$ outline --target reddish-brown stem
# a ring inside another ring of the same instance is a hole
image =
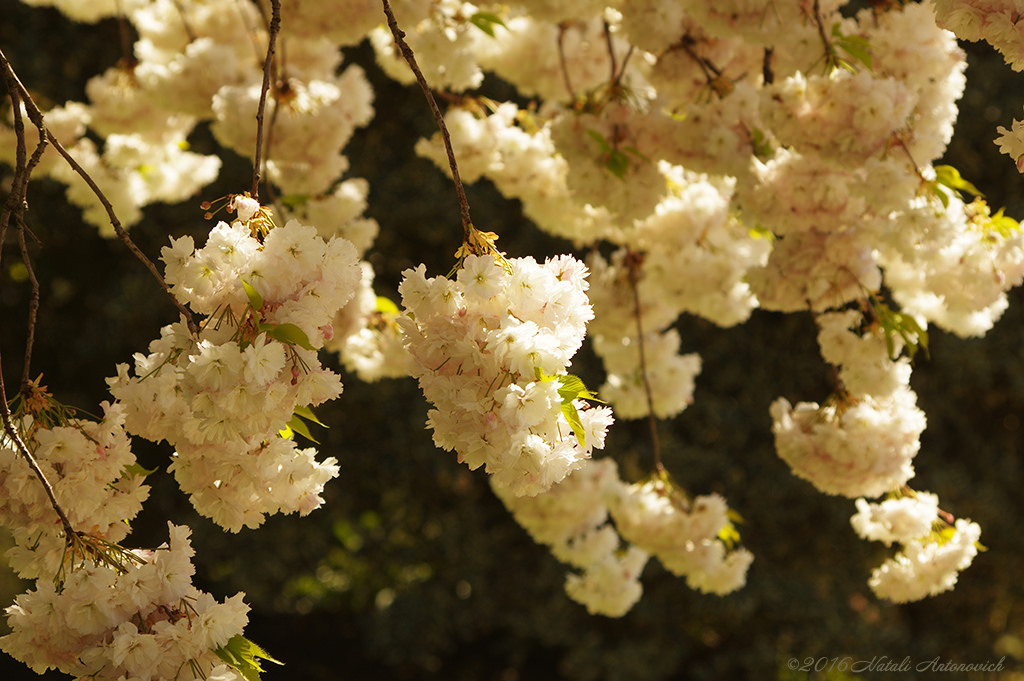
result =
[[[566,30],[566,26],[564,23],[559,25],[558,40],[557,44],[561,71],[566,88],[574,107],[578,100],[572,85],[564,50],[564,37]]]
[[[46,139],[85,182],[104,208],[116,234],[129,250],[151,273],[172,300],[184,318],[190,331],[194,336],[198,336],[198,328],[191,314],[184,305],[174,297],[155,264],[140,250],[124,229],[116,215],[110,202],[92,178],[70,154],[45,125],[41,111],[35,103],[28,91],[20,81],[2,50],[0,50],[0,66],[3,70],[8,81],[19,94],[24,103],[28,117],[40,132],[40,137]]]
[[[254,161],[254,170],[251,194],[253,198],[258,200],[258,191],[261,174],[264,115],[267,97],[271,84],[276,39],[280,29],[280,0],[271,0],[272,10],[272,16],[269,24],[268,43],[263,69],[263,80],[258,108],[256,116],[257,124],[256,145]]]
[[[410,67],[427,101],[437,125],[441,133],[458,199],[462,226],[464,234],[464,243],[469,244],[473,242],[472,233],[473,227],[469,211],[469,205],[459,173],[449,133],[440,110],[429,86],[417,64],[412,50],[405,40],[405,33],[400,29],[388,0],[382,0],[384,12],[387,18],[388,26],[403,57]]]
[[[49,500],[59,518],[67,540],[71,541],[76,535],[69,519],[57,500],[52,486],[26,445],[17,429],[14,425],[8,404],[2,373],[0,371],[0,420],[2,420],[3,430],[14,449],[22,456],[43,486]]]
[[[661,460],[660,444],[658,436],[652,391],[647,370],[641,307],[640,303],[639,290],[640,267],[642,266],[642,255],[631,251],[626,254],[625,262],[634,305],[640,367],[642,380],[649,412],[648,419],[651,436],[655,470],[660,473],[664,470]]]

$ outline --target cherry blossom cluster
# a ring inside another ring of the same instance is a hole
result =
[[[850,497],[877,497],[906,483],[914,474],[912,460],[920,448],[920,436],[926,425],[925,415],[916,405],[916,396],[909,387],[910,365],[907,359],[891,360],[884,332],[879,325],[860,334],[855,328],[861,321],[860,311],[853,310],[819,315],[819,342],[824,358],[839,369],[839,378],[844,388],[824,404],[801,402],[794,407],[783,397],[771,405],[777,452],[798,477],[806,479],[822,492]],[[893,340],[894,347],[903,347],[899,338]]]
[[[7,554],[10,566],[23,578],[35,580],[34,588],[18,596],[6,612],[10,633],[0,638],[0,648],[40,674],[52,668],[79,678],[111,679],[136,678],[176,678],[185,667],[200,675],[216,672],[225,681],[241,681],[234,669],[222,663],[216,652],[241,633],[249,612],[240,593],[222,603],[192,586],[193,567],[188,528],[170,526],[170,542],[155,550],[130,550],[120,547],[148,492],[124,427],[126,409],[118,403],[101,405],[105,414],[99,422],[60,416],[47,394],[38,420],[25,413],[18,420],[18,437],[45,476],[73,534],[69,533],[17,445],[6,435],[0,441],[0,523],[12,533],[16,544]]]
[[[567,575],[565,588],[569,597],[585,606],[590,613],[619,618],[627,613],[642,595],[641,573],[648,559],[648,553],[634,546],[624,546],[608,515],[608,500],[622,483],[619,479],[615,462],[609,458],[587,460],[575,471],[545,492],[532,496],[517,496],[506,488],[492,483],[492,487],[520,525],[524,527],[536,542],[548,546],[555,557],[580,571]]]
[[[978,550],[981,530],[978,524],[958,518],[953,525],[941,519],[937,496],[926,492],[914,492],[904,496],[892,496],[879,503],[869,503],[863,499],[856,500],[858,512],[850,520],[858,535],[866,539],[880,541],[889,546],[894,543],[901,544],[902,550],[873,571],[869,584],[877,595],[895,602],[906,602],[918,600],[952,589],[957,581],[958,573],[970,565]]]
[[[243,675],[224,664],[216,652],[240,634],[248,619],[241,592],[221,603],[192,585],[194,570],[188,529],[169,524],[170,542],[154,550],[118,550],[118,565],[82,560],[68,568],[66,575],[57,585],[52,578],[39,578],[34,589],[17,597],[15,603],[6,610],[12,633],[0,638],[0,648],[40,674],[51,668],[80,678],[115,681],[126,678],[171,679],[191,674],[197,678],[217,677],[225,681],[241,681]]]
[[[591,460],[547,491],[533,497],[517,496],[493,483],[493,488],[518,521],[537,542],[549,546],[555,557],[582,572],[569,574],[565,586],[568,596],[586,606],[589,612],[617,618],[627,613],[643,593],[639,578],[649,557],[654,555],[674,575],[686,578],[689,586],[702,592],[723,595],[744,586],[753,555],[745,549],[732,547],[734,529],[724,500],[718,495],[700,496],[691,500],[663,475],[630,485],[620,480],[614,460]]]
[[[406,337],[406,346],[416,362],[412,373],[432,406],[428,420],[436,444],[447,451],[456,450],[459,460],[473,469],[483,466],[493,477],[495,486],[509,488],[515,495],[533,495],[546,490],[583,464],[593,449],[603,447],[605,432],[612,419],[609,408],[588,406],[585,401],[563,396],[565,370],[581,343],[592,312],[586,294],[586,267],[570,256],[555,257],[541,264],[529,257],[504,260],[500,255],[467,255],[454,279],[427,276],[424,265],[404,272],[400,291],[406,315],[399,320]],[[575,425],[568,420],[567,410],[578,420]]]
[[[259,525],[268,513],[297,511],[304,515],[320,505],[323,483],[337,475],[338,468],[333,457],[318,463],[314,448],[299,449],[294,439],[279,435],[300,408],[313,407],[341,394],[341,378],[321,365],[315,350],[333,335],[332,319],[356,292],[360,277],[355,248],[345,239],[322,240],[315,228],[295,221],[271,230],[261,242],[251,228],[264,214],[247,206],[248,220],[214,226],[205,246],[196,250],[191,237],[178,238],[163,250],[167,281],[174,296],[206,318],[199,336],[193,337],[183,321],[165,327],[146,355],[136,354],[133,376],[126,364],[119,365],[117,376],[109,380],[111,391],[126,408],[128,431],[154,441],[166,440],[176,448],[171,469],[199,512],[232,531]]]
[[[361,68],[343,67],[340,49],[368,38],[384,71],[402,83],[413,80],[376,1],[281,0],[282,27],[263,133],[266,177],[279,191],[284,226],[266,231],[270,214],[253,199],[232,199],[239,220],[214,226],[204,248],[183,237],[162,251],[171,293],[204,319],[198,333],[179,320],[108,382],[115,399],[101,425],[38,432],[41,457],[73,519],[114,543],[146,493],[131,466],[125,431],[174,446],[172,470],[198,510],[230,530],[258,526],[269,512],[311,512],[338,466],[285,436],[308,408],[339,396],[342,382],[315,354],[327,347],[364,380],[412,374],[433,406],[428,421],[435,443],[474,469],[484,466],[497,493],[531,534],[581,573],[568,576],[566,591],[593,612],[621,616],[640,596],[639,576],[650,554],[702,592],[725,593],[742,586],[752,555],[732,544],[726,503],[715,494],[691,499],[662,477],[627,486],[609,460],[589,461],[613,417],[566,373],[588,324],[608,376],[600,392],[622,418],[675,417],[691,402],[700,359],[671,326],[685,312],[731,327],[758,309],[816,314],[822,358],[838,369],[838,390],[826,403],[776,401],[771,408],[777,451],[798,475],[826,493],[875,499],[909,481],[925,420],[909,385],[911,364],[894,358],[906,344],[921,343],[929,322],[963,336],[984,335],[1006,308],[1006,291],[1024,282],[1024,238],[1016,224],[978,201],[967,203],[947,170],[935,167],[951,137],[966,65],[953,35],[992,42],[1019,69],[1022,42],[1005,2],[947,1],[847,12],[843,2],[528,0],[478,5],[456,0],[394,0],[395,13],[432,87],[467,93],[495,74],[538,102],[523,106],[465,95],[445,116],[464,179],[488,178],[542,229],[591,250],[589,270],[569,255],[547,261],[466,254],[453,277],[427,277],[424,265],[406,271],[400,290],[404,311],[373,291],[373,270],[363,258],[378,230],[366,216],[367,183],[345,175],[347,141],[374,116],[372,90]],[[187,151],[190,135],[203,123],[226,149],[248,156],[255,147],[268,28],[257,4],[227,0],[24,0],[56,7],[78,21],[121,15],[139,35],[129,60],[88,81],[86,103],[68,102],[47,112],[46,124],[97,182],[125,226],[138,222],[151,202],[186,200],[218,175],[220,158]],[[19,602],[18,651],[40,636],[31,608],[64,613],[68,637],[52,653],[25,653],[33,667],[56,666],[63,643],[67,665],[105,660],[102,674],[138,676],[148,660],[170,679],[187,663],[212,679],[234,675],[208,654],[245,624],[241,601],[218,605],[180,585],[130,610],[105,604],[150,566],[190,553],[184,531],[173,528],[170,549],[137,556],[123,572],[81,567],[57,590]],[[854,525],[860,535],[904,547],[871,578],[878,594],[901,602],[950,588],[972,557],[980,529],[964,520],[937,532],[926,494],[861,508]],[[46,522],[45,497],[8,447],[2,450],[0,487],[10,492],[0,511],[26,539]],[[109,233],[107,213],[81,179],[48,149],[37,171],[64,183],[87,220]],[[207,612],[218,612],[216,632],[171,654],[163,646]],[[997,141],[1024,173],[1024,123],[1016,121]],[[0,161],[14,163],[14,129],[0,124]],[[420,142],[417,151],[448,169],[438,137]],[[79,509],[63,488],[92,479]],[[900,306],[899,317],[882,318],[881,290]],[[60,541],[46,539],[37,550],[52,566]],[[58,458],[100,442],[72,463]],[[14,557],[30,577],[34,559]]]
[[[137,515],[150,489],[142,483],[146,475],[138,466],[125,428],[125,408],[119,404],[103,403],[103,419],[97,422],[75,419],[49,427],[27,415],[22,420],[19,434],[49,482],[55,497],[72,526],[106,542],[117,543],[126,537],[130,528],[126,522]],[[9,564],[25,579],[50,579],[58,571],[66,542],[59,519],[43,487],[13,442],[5,435],[0,441],[0,523],[13,533],[16,545],[8,555]]]

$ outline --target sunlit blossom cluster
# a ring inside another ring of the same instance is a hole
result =
[[[855,311],[822,314],[819,319],[819,342],[825,359],[837,367],[843,388],[825,403],[802,402],[794,406],[781,397],[770,406],[778,455],[789,464],[794,474],[809,481],[822,492],[850,497],[877,497],[906,483],[914,474],[912,462],[920,447],[920,436],[926,425],[925,415],[916,405],[916,396],[909,386],[910,368],[907,359],[891,360],[882,328],[869,328],[863,334],[855,330],[861,315]],[[894,349],[902,349],[902,341],[894,339]]]
[[[654,556],[671,572],[686,579],[689,586],[702,592],[722,595],[743,587],[753,556],[749,551],[730,545],[732,525],[724,499],[717,495],[700,496],[690,501],[681,490],[660,477],[630,485],[620,479],[615,462],[607,458],[589,461],[549,490],[533,497],[518,497],[495,485],[495,490],[516,519],[537,542],[550,546],[553,556],[581,572],[568,574],[566,585],[567,595],[586,606],[589,612],[617,618],[629,611],[642,594],[640,576],[649,557]]]
[[[65,424],[48,427],[29,416],[24,417],[19,434],[24,444],[30,448],[37,463],[51,485],[54,494],[73,527],[109,542],[120,542],[130,529],[126,522],[137,515],[150,489],[142,483],[146,475],[138,466],[124,427],[125,411],[122,405],[103,403],[103,419],[98,422],[74,418]],[[26,579],[49,578],[57,572],[65,546],[64,529],[43,487],[11,439],[5,436],[0,441],[0,523],[13,533],[16,545],[7,555],[10,566]]]
[[[253,236],[247,223],[217,224],[204,247],[196,249],[190,236],[178,239],[163,250],[167,280],[175,297],[206,318],[198,338],[181,322],[166,326],[147,354],[135,355],[134,376],[127,365],[119,365],[117,377],[110,379],[111,391],[126,407],[129,431],[155,441],[166,440],[176,448],[171,468],[183,490],[190,494],[196,509],[232,531],[259,525],[266,514],[280,511],[306,514],[323,503],[320,494],[324,483],[339,472],[334,457],[318,462],[313,448],[299,448],[294,439],[279,436],[299,407],[313,407],[341,394],[341,378],[321,365],[315,350],[333,335],[333,318],[355,293],[360,276],[355,249],[346,239],[322,240],[314,228],[294,221],[271,230],[262,242]]]
[[[121,542],[146,493],[129,448],[128,433],[174,446],[171,470],[198,510],[232,532],[260,525],[269,513],[312,512],[339,466],[298,445],[288,423],[341,393],[341,379],[316,354],[325,347],[364,380],[412,375],[431,404],[428,421],[435,443],[474,469],[484,467],[496,492],[531,535],[577,571],[567,577],[566,592],[592,612],[621,617],[641,597],[640,574],[652,554],[696,590],[723,595],[743,585],[753,555],[735,546],[725,501],[716,494],[691,498],[662,477],[626,485],[610,459],[591,461],[613,417],[566,373],[588,327],[607,374],[599,392],[621,418],[674,418],[690,404],[701,362],[672,324],[685,312],[726,327],[741,323],[756,309],[815,313],[822,357],[837,369],[836,393],[823,403],[774,401],[771,410],[777,453],[797,474],[825,493],[858,498],[854,529],[863,537],[903,547],[868,582],[880,596],[902,603],[949,589],[977,551],[979,525],[960,519],[939,532],[937,499],[924,493],[867,503],[908,483],[926,420],[909,385],[911,364],[895,357],[930,323],[963,336],[984,335],[1007,307],[1006,291],[1024,281],[1024,239],[1017,225],[942,183],[936,164],[949,143],[964,82],[964,58],[953,35],[994,44],[1015,70],[1024,67],[1024,41],[1006,2],[953,0],[847,13],[839,0],[810,3],[529,0],[477,5],[457,0],[394,0],[396,15],[432,88],[465,94],[444,114],[464,180],[488,179],[543,230],[592,250],[586,266],[569,255],[546,260],[467,254],[450,277],[428,277],[423,264],[403,272],[401,309],[373,290],[374,272],[363,258],[379,228],[365,213],[370,187],[347,173],[346,144],[375,115],[370,84],[360,67],[344,66],[340,49],[368,38],[385,73],[406,84],[413,80],[376,1],[282,0],[282,25],[263,129],[265,176],[278,191],[283,225],[259,236],[268,212],[253,198],[234,197],[238,220],[215,224],[203,248],[183,236],[162,251],[170,292],[202,319],[197,331],[180,319],[108,381],[115,401],[99,424],[80,422],[33,432],[32,446],[73,526],[110,542]],[[188,200],[220,173],[220,157],[188,150],[194,131],[205,125],[222,146],[249,158],[255,148],[268,28],[257,4],[226,0],[26,0],[88,23],[119,14],[139,35],[128,60],[88,81],[85,102],[66,102],[46,112],[47,125],[97,183],[125,227],[140,222],[147,204]],[[246,609],[239,596],[220,604],[193,588],[187,529],[172,527],[169,547],[133,555],[122,570],[89,563],[69,572],[60,590],[43,578],[7,612],[14,631],[1,645],[37,670],[51,668],[91,678],[178,678],[185,668],[214,681],[236,677],[212,652],[242,630]],[[16,531],[11,563],[26,577],[49,577],[64,547],[49,502],[11,442],[0,445],[0,519]],[[36,171],[66,184],[68,198],[106,235],[113,233],[106,210],[84,181],[49,148]],[[522,106],[472,95],[492,73],[538,101]],[[1024,124],[1016,120],[996,141],[1024,173]],[[897,333],[876,315],[882,290],[913,324]],[[448,170],[439,135],[419,142],[416,151]],[[0,162],[15,164],[14,127],[0,124]]]
[[[171,679],[193,673],[199,678],[216,673],[225,681],[240,681],[243,676],[225,665],[215,652],[240,633],[248,620],[248,607],[239,593],[221,603],[192,585],[194,570],[188,528],[169,525],[170,542],[154,550],[119,550],[117,566],[84,561],[67,566],[66,576],[57,584],[51,579],[39,578],[34,589],[17,597],[15,603],[7,609],[7,621],[13,632],[0,639],[0,648],[40,674],[52,668],[79,678],[116,681],[124,678]]]
[[[952,589],[957,581],[959,572],[969,566],[978,552],[980,533],[979,524],[958,518],[952,525],[939,519],[938,496],[925,492],[916,492],[911,495],[888,498],[879,503],[869,503],[862,499],[856,501],[858,513],[851,518],[854,529],[862,538],[884,542],[888,546],[894,543],[901,545],[901,550],[873,571],[869,583],[874,592],[881,597],[899,603],[919,600]]]
[[[602,447],[611,416],[609,408],[590,406],[582,400],[564,400],[560,394],[561,378],[583,339],[586,323],[593,316],[586,294],[586,266],[569,256],[561,256],[539,264],[532,257],[505,260],[491,255],[467,255],[455,278],[427,277],[424,265],[405,272],[400,290],[407,315],[399,320],[415,363],[413,372],[432,408],[427,419],[438,447],[458,452],[458,458],[472,469],[482,466],[494,477],[494,485],[509,488],[516,495],[533,495],[548,489],[582,464],[594,448]],[[579,416],[576,432],[563,411],[568,402]]]

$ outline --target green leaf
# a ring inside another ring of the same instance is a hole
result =
[[[832,36],[836,39],[834,44],[852,57],[852,58],[866,66],[869,70],[873,70],[870,43],[866,38],[854,35],[850,36],[845,35],[841,32],[839,22],[832,25]]]
[[[605,161],[605,168],[615,176],[620,179],[624,179],[629,167],[629,160],[627,155],[621,151],[616,150],[611,152],[607,153]]]
[[[328,427],[320,421],[309,406],[297,406],[294,411],[294,414],[323,427],[326,428]]]
[[[245,281],[245,279],[240,277],[250,305],[253,310],[257,311],[261,309],[263,305],[263,300],[261,296],[252,285]]]
[[[306,423],[297,415],[293,415],[286,425],[286,429],[292,433],[292,434],[297,433],[316,444],[320,444],[312,435]],[[294,438],[286,438],[290,440]]]
[[[934,166],[937,183],[952,190],[958,197],[962,196],[961,191],[965,191],[974,196],[985,196],[974,185],[962,177],[959,172],[955,167],[947,165]]]
[[[156,472],[159,468],[147,469],[137,463],[136,463],[123,467],[123,473],[128,476],[135,477],[144,477]]]
[[[488,12],[480,12],[476,13],[469,18],[469,22],[493,38],[495,37],[495,27],[500,26],[507,29],[507,27],[498,15]]]
[[[220,659],[235,669],[248,681],[259,681],[263,669],[259,660],[265,660],[280,665],[285,664],[274,658],[258,645],[239,634],[233,637],[225,646],[214,651]]]
[[[580,446],[586,447],[585,438],[585,431],[577,410],[574,404],[570,401],[563,401],[561,408],[561,412],[565,417],[573,431]]]
[[[611,147],[603,136],[597,131],[593,129],[586,129],[586,134],[598,143],[601,147],[603,151],[608,152],[612,151]]]
[[[309,194],[289,194],[281,197],[280,200],[283,204],[293,209],[300,207],[307,203],[311,197]]]
[[[718,532],[717,536],[727,548],[731,549],[737,544],[738,544],[741,538],[739,533],[732,523],[726,523]]]
[[[383,314],[390,314],[397,315],[401,312],[396,304],[391,300],[382,296],[376,296],[376,311]]]
[[[287,323],[278,325],[262,324],[258,327],[269,336],[285,343],[297,345],[308,350],[315,351],[302,329],[294,324]]]
[[[563,402],[578,399],[584,399],[596,401],[600,401],[592,391],[588,390],[583,382],[579,377],[568,374],[552,377],[559,382],[558,393]]]
[[[1018,222],[1012,218],[1004,215],[1004,208],[1000,208],[995,215],[992,215],[988,224],[988,229],[998,234],[1004,238],[1010,238],[1015,233],[1021,230]]]
[[[562,403],[561,410],[581,446],[586,446],[585,439],[585,430],[573,401],[579,399],[601,402],[593,392],[588,389],[580,378],[571,374],[555,375],[545,375],[540,368],[535,368],[536,381],[542,382],[557,381],[559,384],[558,393]]]
[[[895,350],[895,337],[899,336],[903,341],[909,358],[913,361],[918,350],[924,350],[926,358],[928,354],[928,333],[917,321],[912,315],[894,311],[887,305],[873,299],[872,304],[873,312],[884,332],[887,351],[892,360],[898,359]]]

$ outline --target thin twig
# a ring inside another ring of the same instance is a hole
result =
[[[617,81],[618,71],[610,26],[608,22],[604,20],[603,27],[607,50],[610,60],[610,69],[611,71],[610,82],[613,86]]]
[[[83,179],[103,206],[115,232],[129,250],[151,273],[163,289],[170,297],[184,318],[192,335],[198,336],[198,328],[188,309],[173,295],[155,264],[140,250],[124,229],[116,215],[110,202],[92,178],[70,154],[45,125],[41,111],[35,103],[28,91],[20,81],[2,50],[0,50],[0,64],[9,80],[16,88],[24,102],[29,118],[40,132],[40,136],[47,139],[75,172]]]
[[[27,209],[27,190],[30,176],[42,157],[47,143],[45,137],[41,135],[31,157],[26,161],[25,128],[23,118],[20,94],[15,80],[11,78],[11,73],[5,70],[3,75],[8,87],[9,96],[14,114],[14,126],[16,137],[16,157],[14,177],[12,181],[11,191],[0,215],[0,251],[6,240],[6,233],[12,217],[15,221],[18,231],[17,235],[23,263],[27,270],[31,284],[31,290],[28,315],[21,387],[24,390],[30,380],[31,360],[40,295],[40,288],[32,266],[24,234],[29,231],[24,221],[24,214]]]
[[[58,515],[68,541],[76,535],[69,519],[57,500],[52,486],[31,453],[12,422],[12,416],[9,410],[2,372],[0,372],[0,418],[3,424],[3,429],[13,446],[26,461],[42,484],[52,506]]]
[[[560,67],[565,85],[568,92],[574,105],[579,101],[572,86],[564,49],[564,37],[567,27],[565,23],[559,24],[558,42],[557,40],[559,58],[560,62]]]
[[[40,286],[32,265],[25,239],[25,228],[23,223],[19,225],[18,240],[23,263],[27,271],[31,286],[28,315],[25,347],[21,385],[22,389],[29,385],[31,374],[31,360],[34,343],[34,336],[40,302]]]
[[[459,173],[449,133],[439,108],[427,82],[418,66],[411,48],[404,39],[405,34],[398,25],[388,0],[382,0],[383,7],[388,23],[389,28],[405,60],[412,70],[430,107],[436,123],[439,127],[447,154],[450,169],[458,198],[462,226],[464,233],[464,243],[472,243],[472,233],[473,227],[469,211],[469,205]]]
[[[652,391],[647,370],[641,310],[638,287],[639,277],[639,270],[642,263],[642,255],[629,251],[626,256],[625,261],[634,304],[634,313],[636,324],[641,375],[645,391],[648,408],[649,424],[651,435],[655,470],[660,473],[664,470],[661,460],[660,445],[657,428]]]
[[[257,125],[256,145],[254,163],[254,173],[251,194],[253,198],[258,200],[258,191],[261,173],[263,132],[264,115],[267,96],[271,82],[276,39],[280,29],[280,0],[271,0],[272,14],[269,26],[268,43],[263,69],[263,79],[258,110],[256,115]]]

